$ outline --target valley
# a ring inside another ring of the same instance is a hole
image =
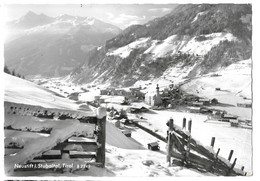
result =
[[[4,139],[4,168],[7,177],[41,176],[45,177],[54,176],[76,177],[80,176],[95,177],[170,177],[205,176],[253,176],[253,140],[252,136],[254,123],[253,111],[252,36],[252,4],[180,4],[167,9],[164,5],[117,5],[125,7],[102,15],[107,17],[101,20],[95,17],[79,16],[85,13],[82,4],[78,12],[54,16],[55,12],[37,13],[30,11],[18,19],[6,23],[7,35],[4,46]],[[89,8],[93,15],[99,16],[112,6],[100,5],[101,10],[94,12]],[[122,29],[115,26],[121,22]],[[123,10],[131,14],[124,15]],[[124,21],[130,26],[123,25]]]

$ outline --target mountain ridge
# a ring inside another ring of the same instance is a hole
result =
[[[132,86],[136,81],[150,79],[162,76],[164,71],[173,66],[179,66],[183,67],[187,66],[191,67],[187,76],[194,77],[192,76],[202,75],[226,66],[238,61],[250,58],[252,48],[251,41],[252,32],[251,23],[252,7],[248,4],[217,4],[213,5],[207,4],[202,5],[180,5],[171,13],[163,17],[157,18],[143,25],[136,25],[128,27],[115,37],[106,41],[105,46],[101,49],[94,51],[89,62],[85,64],[86,70],[82,69],[75,71],[71,75],[71,80],[77,83],[87,83],[93,81],[101,83],[110,83],[116,86],[120,85],[125,86]]]
[[[59,16],[54,18],[49,17],[43,14],[39,15],[29,11],[28,13],[19,19],[8,23],[7,25],[17,34],[11,41],[6,41],[4,49],[5,64],[12,69],[16,69],[16,71],[26,76],[34,76],[38,74],[44,76],[50,77],[57,76],[63,76],[68,74],[77,66],[81,65],[82,62],[87,61],[89,52],[94,48],[103,45],[105,41],[113,37],[121,31],[118,27],[101,21],[97,19],[88,17],[76,17],[68,15]],[[45,21],[39,21],[43,19],[48,19]],[[29,21],[32,24],[28,24]]]

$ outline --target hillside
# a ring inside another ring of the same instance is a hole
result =
[[[112,25],[90,17],[76,17],[64,14],[54,18],[49,17],[43,14],[38,15],[32,12],[28,12],[26,15],[17,20],[7,23],[6,28],[9,32],[4,47],[5,64],[12,69],[14,69],[24,75],[29,76],[41,75],[42,76],[61,76],[66,75],[71,72],[74,68],[88,61],[88,56],[92,49],[104,44],[106,40],[110,39],[120,32],[120,29]]]
[[[101,177],[122,176],[126,177],[137,176],[143,177],[164,176],[196,176],[211,175],[208,173],[201,173],[192,169],[182,168],[177,166],[173,167],[168,167],[165,161],[166,156],[165,143],[160,142],[162,151],[156,152],[147,149],[147,142],[156,141],[156,138],[137,128],[133,128],[133,138],[128,138],[117,128],[109,120],[106,125],[106,168],[101,168],[92,166],[87,170],[74,170],[72,173],[65,170],[65,172],[46,171],[40,172],[34,170],[21,172],[13,172],[14,164],[19,163],[25,163],[45,151],[55,146],[62,140],[64,140],[74,134],[82,132],[92,128],[87,125],[82,126],[78,119],[49,119],[32,116],[24,116],[17,114],[6,114],[4,124],[5,128],[9,126],[17,129],[12,130],[4,129],[5,138],[4,145],[6,146],[14,143],[22,148],[10,150],[5,149],[5,173],[10,176],[64,176],[90,176]],[[6,74],[4,75],[5,84],[5,93],[4,100],[8,105],[13,103],[19,107],[24,105],[31,106],[41,106],[50,110],[54,110],[62,112],[63,109],[74,111],[79,109],[80,105],[66,98],[63,98],[45,88],[28,81]],[[82,164],[86,162],[85,158],[70,160],[63,158],[56,160],[60,164],[67,163]],[[32,132],[27,130],[40,130],[45,128],[52,128],[51,134]],[[90,111],[78,112],[78,114],[90,114]],[[20,86],[18,90],[16,86]],[[19,111],[23,111],[21,108]]]
[[[155,19],[143,25],[134,25],[129,27],[115,37],[107,41],[105,45],[100,48],[93,50],[90,61],[72,72],[70,79],[76,83],[88,83],[94,81],[97,83],[109,83],[116,86],[130,86],[139,81],[145,81],[157,78],[162,77],[165,71],[177,67],[187,70],[186,75],[183,79],[202,75],[225,67],[239,61],[249,59],[251,56],[252,44],[251,46],[252,27],[251,22],[252,10],[251,5],[243,4],[217,4],[213,5],[207,4],[201,5],[180,5],[169,14],[163,17]]]

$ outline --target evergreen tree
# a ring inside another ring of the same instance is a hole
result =
[[[7,66],[5,64],[4,68],[4,72],[8,74],[11,74],[11,72]]]
[[[15,69],[13,69],[11,74],[14,76],[16,76],[16,74]]]

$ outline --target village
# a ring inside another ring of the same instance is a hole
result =
[[[148,149],[152,151],[158,151],[162,150],[167,152],[166,147],[168,138],[169,120],[172,116],[180,113],[183,117],[174,120],[173,129],[178,131],[177,123],[181,124],[184,130],[193,124],[196,130],[193,129],[198,139],[205,144],[205,140],[211,140],[211,144],[212,148],[208,150],[208,146],[200,146],[207,152],[203,152],[206,156],[211,155],[215,140],[224,139],[230,139],[228,131],[229,128],[237,132],[242,129],[249,133],[252,128],[252,123],[248,116],[240,116],[243,114],[234,114],[231,110],[239,109],[250,111],[252,106],[249,101],[239,102],[235,105],[221,102],[216,98],[211,99],[188,93],[183,90],[181,86],[175,85],[171,83],[167,85],[149,84],[150,88],[143,86],[126,88],[104,87],[100,87],[95,85],[78,88],[74,87],[69,90],[67,85],[66,90],[62,90],[62,85],[59,84],[59,93],[64,93],[70,99],[75,101],[83,107],[86,105],[90,105],[94,107],[105,107],[107,111],[107,120],[112,124],[124,135],[128,138],[140,141],[140,137],[136,137],[138,128],[152,137],[148,140],[143,140],[142,143]],[[215,136],[211,138],[207,134],[203,136],[197,136],[199,132],[198,126],[213,129],[211,133]],[[222,150],[221,156],[228,155],[228,159],[225,163],[230,161],[234,151],[233,149],[229,150]],[[219,128],[214,129],[216,124],[220,124],[220,129],[224,126],[227,132],[223,136],[217,133]],[[209,156],[210,164],[202,160],[201,163],[209,165],[215,162],[213,157]],[[197,119],[205,119],[198,124],[195,120],[191,120],[197,115],[202,115]],[[235,166],[237,157],[232,164],[224,166],[230,171],[230,167]],[[218,87],[214,88],[216,93],[226,93]],[[186,156],[175,155],[175,157],[183,161]],[[246,174],[243,170],[245,166],[238,162],[242,168],[242,175]],[[178,161],[172,163],[179,165],[184,165]],[[185,138],[186,132],[179,132]],[[219,146],[223,147],[224,142],[220,141]],[[207,166],[203,170],[212,171]],[[241,171],[235,172],[233,174],[241,174]],[[54,87],[48,84],[49,89]],[[201,160],[197,156],[195,160]],[[184,138],[178,137],[179,141]],[[228,171],[223,171],[225,175]],[[194,168],[198,168],[196,165]],[[180,149],[179,151],[183,153]]]
[[[164,86],[163,89],[157,84],[154,90],[147,92],[146,88],[138,87],[126,88],[122,89],[118,88],[113,88],[109,87],[104,89],[97,89],[100,94],[93,96],[91,101],[84,101],[87,103],[95,107],[102,106],[107,106],[115,104],[114,106],[110,107],[119,114],[120,110],[125,106],[127,108],[126,112],[136,114],[144,112],[148,112],[152,110],[171,110],[186,111],[192,113],[197,113],[207,115],[211,119],[222,122],[228,122],[233,127],[241,127],[251,129],[252,125],[251,120],[243,118],[237,115],[231,114],[226,111],[225,107],[229,106],[232,107],[246,108],[250,109],[252,106],[252,104],[247,102],[239,103],[235,106],[219,102],[217,98],[209,99],[204,97],[200,97],[192,94],[189,94],[182,90],[179,86],[175,86],[172,84],[168,85],[168,87]],[[81,99],[82,94],[78,92],[74,92],[68,95],[68,97],[73,100],[84,103],[83,98]],[[216,93],[217,92],[221,91],[220,87],[215,89]],[[116,105],[124,106],[115,110]],[[87,89],[83,89],[85,93],[81,93],[83,94],[87,94],[88,90]],[[214,107],[222,107],[222,109],[216,108]]]

